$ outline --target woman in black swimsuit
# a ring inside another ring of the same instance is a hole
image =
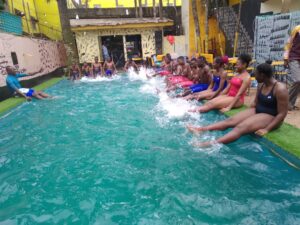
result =
[[[198,127],[188,126],[188,128],[191,132],[198,133],[205,131],[218,130],[224,130],[228,128],[234,128],[224,136],[216,140],[217,143],[229,143],[235,141],[243,135],[255,132],[258,135],[262,136],[279,127],[286,117],[288,110],[288,91],[284,84],[276,81],[273,77],[273,73],[271,65],[266,63],[262,63],[256,69],[255,75],[257,82],[262,84],[258,86],[256,97],[250,108],[238,114],[223,121],[204,127]],[[212,144],[212,142],[198,143],[197,146],[202,147],[208,146]]]

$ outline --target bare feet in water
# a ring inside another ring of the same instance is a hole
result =
[[[192,144],[196,147],[202,148],[206,148],[210,147],[213,143],[214,142],[200,142],[198,143],[197,143]]]
[[[202,127],[196,127],[191,125],[187,125],[186,127],[190,132],[198,134],[204,131]]]

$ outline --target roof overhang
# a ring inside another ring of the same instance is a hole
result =
[[[119,29],[136,29],[155,28],[159,29],[160,28],[174,25],[174,22],[172,20],[165,18],[161,19],[157,18],[124,18],[118,19],[114,18],[112,19],[71,19],[70,22],[72,31],[76,32],[77,31],[87,31],[96,30]]]

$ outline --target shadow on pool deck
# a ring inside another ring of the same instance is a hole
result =
[[[300,159],[300,129],[286,123],[285,123],[278,129],[273,131],[265,136],[264,138],[269,141],[275,145],[279,147],[276,152],[278,157],[286,159],[285,161],[289,162],[289,156],[283,156],[283,151],[279,150],[282,149],[294,156]],[[0,102],[0,115],[17,106],[26,101],[24,98],[10,98]],[[41,84],[34,87],[34,89],[39,90],[43,90],[57,83],[64,78],[53,78]],[[238,109],[234,109],[224,114],[230,116],[234,115],[248,107],[244,106]],[[300,166],[300,161],[296,163]]]

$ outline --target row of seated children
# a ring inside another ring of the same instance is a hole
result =
[[[173,61],[168,53],[163,59],[162,68],[158,70],[156,75],[165,76],[167,86],[166,91],[173,91],[182,90],[182,93],[176,96],[189,100],[207,100],[204,104],[190,111],[205,113],[214,110],[219,110],[222,112],[226,112],[232,109],[241,107],[244,103],[246,92],[251,83],[251,77],[247,70],[248,66],[252,59],[248,54],[242,54],[239,56],[235,67],[236,72],[230,81],[224,68],[228,61],[228,57],[216,57],[211,68],[203,57],[188,61],[184,57],[180,57]],[[204,127],[187,126],[188,130],[194,133],[215,130],[223,130],[229,128],[234,128],[229,133],[216,140],[217,143],[228,143],[234,141],[243,135],[254,132],[259,135],[264,135],[280,126],[287,114],[288,106],[288,94],[286,86],[273,78],[273,69],[269,62],[258,65],[255,72],[255,77],[258,83],[257,92],[254,100],[250,108],[224,121]],[[212,142],[198,143],[199,146],[207,146],[212,144]]]

